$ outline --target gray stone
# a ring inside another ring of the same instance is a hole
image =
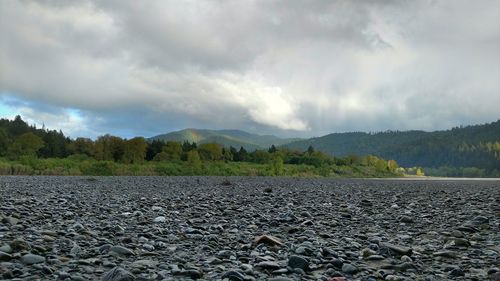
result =
[[[2,221],[5,223],[12,225],[16,225],[19,221],[19,219],[12,217],[4,217]]]
[[[153,222],[158,223],[162,223],[166,222],[166,217],[162,216],[160,216],[156,217],[153,221]]]
[[[403,216],[400,218],[400,222],[407,223],[414,223],[414,222],[413,218],[412,218],[408,216]]]
[[[12,259],[12,255],[9,254],[4,252],[0,251],[0,261],[10,261]]]
[[[449,272],[449,276],[452,276],[456,277],[461,276],[465,276],[465,274],[463,270],[460,268],[458,267],[453,269]]]
[[[358,272],[360,270],[355,266],[350,264],[344,263],[342,267],[342,272],[346,273],[347,274],[354,274]]]
[[[293,255],[294,256],[290,256],[288,262],[288,266],[292,268],[292,269],[299,268],[305,271],[308,271],[309,269],[309,264],[308,260],[302,257]]]
[[[198,279],[203,277],[203,272],[199,269],[189,269],[182,272],[182,275],[184,275],[188,276],[193,279]]]
[[[226,278],[230,280],[231,281],[243,281],[245,277],[243,274],[237,271],[229,271],[225,273],[224,274],[222,277],[223,279]]]
[[[13,252],[12,248],[10,247],[12,246],[5,244],[7,245],[4,245],[0,247],[0,251],[5,253],[9,253],[9,254]]]
[[[43,263],[45,260],[45,258],[41,256],[33,254],[27,254],[23,256],[22,256],[20,260],[23,264],[30,265],[36,264],[39,263]]]
[[[387,248],[393,252],[397,254],[402,255],[411,256],[413,250],[411,248],[403,246],[396,245],[389,243],[380,243],[381,246]]]
[[[131,250],[125,247],[121,246],[113,246],[108,250],[111,252],[113,252],[119,255],[129,256],[130,255],[134,255],[134,252]]]
[[[79,257],[81,255],[82,251],[81,247],[80,247],[75,243],[71,249],[70,252],[70,254],[76,257]]]
[[[277,262],[267,261],[262,261],[264,262],[259,262],[256,266],[261,268],[275,270],[280,268],[279,264],[275,263]]]
[[[458,253],[451,251],[438,251],[433,254],[434,256],[438,256],[448,258],[456,258],[458,257]]]
[[[136,280],[135,276],[131,273],[120,267],[115,267],[104,275],[101,280],[102,281],[132,281]]]
[[[31,247],[28,242],[27,242],[22,239],[14,239],[10,244],[10,246],[12,250],[12,252],[19,252],[25,250],[30,250],[31,248]]]

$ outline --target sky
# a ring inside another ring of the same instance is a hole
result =
[[[491,122],[500,119],[500,1],[491,0],[377,1],[264,1],[152,1],[118,0],[96,1],[16,1],[0,0],[0,118],[12,118],[18,113],[31,124],[57,129],[72,137],[84,136],[94,138],[107,132],[121,137],[150,136],[185,128],[240,129],[255,133],[302,137],[318,136],[334,132],[402,130],[439,130],[456,126]]]

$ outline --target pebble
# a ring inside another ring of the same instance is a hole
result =
[[[229,271],[225,273],[222,276],[223,279],[226,278],[230,280],[231,281],[243,281],[245,277],[242,273],[235,271]]]
[[[133,274],[126,270],[120,267],[115,267],[108,272],[102,277],[101,281],[132,281],[136,280],[135,276]]]
[[[113,252],[119,255],[130,256],[130,255],[134,255],[134,252],[131,250],[125,247],[121,246],[113,246],[108,250],[111,252]]]
[[[34,264],[43,263],[45,260],[46,259],[42,256],[37,255],[33,254],[25,254],[27,255],[23,255],[20,259],[21,263],[25,264],[26,265],[32,265]]]
[[[0,177],[0,279],[29,280],[196,280],[246,281],[267,280],[281,281],[300,280],[341,281],[352,280],[372,281],[381,280],[495,280],[500,273],[498,269],[498,235],[500,190],[496,181],[433,181],[351,180],[253,177],[247,178],[229,178],[232,186],[221,188],[222,177],[104,177],[92,182],[80,177],[21,177]],[[262,192],[268,186],[273,192]]]
[[[263,261],[256,264],[256,267],[259,267],[265,269],[270,269],[275,270],[280,268],[279,264],[275,262],[269,261]]]
[[[159,216],[157,217],[153,220],[155,223],[162,223],[166,222],[166,217],[162,216]]]
[[[344,263],[342,266],[342,272],[346,273],[347,274],[354,274],[358,272],[359,271],[357,267],[350,264]]]
[[[308,272],[309,269],[309,264],[308,260],[302,257],[293,255],[294,256],[290,256],[288,262],[288,266],[293,269],[298,268]]]
[[[9,254],[4,252],[0,251],[0,261],[10,261],[12,259],[12,255]]]

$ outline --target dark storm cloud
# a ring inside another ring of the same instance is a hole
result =
[[[67,127],[74,134],[81,133],[93,135],[108,131],[129,136],[135,134],[148,135],[185,127],[240,128],[258,132],[303,135],[315,135],[337,131],[401,129],[439,129],[462,124],[493,121],[499,117],[497,106],[500,102],[500,4],[495,1],[190,1],[1,1],[0,9],[0,94],[30,102],[18,107],[35,120],[43,115],[55,127]],[[58,107],[66,118],[60,125],[54,109]],[[71,122],[77,122],[81,131],[72,130]]]

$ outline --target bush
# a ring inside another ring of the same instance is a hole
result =
[[[81,162],[92,159],[87,155],[85,154],[75,154],[68,156],[66,159],[70,161],[79,162]]]
[[[11,164],[2,162],[0,162],[0,175],[11,175],[12,171]]]
[[[114,173],[115,163],[110,161],[96,161],[98,162],[90,161],[86,161],[88,162],[84,162],[81,168],[82,173],[86,175],[99,176],[109,176],[114,175]]]
[[[181,164],[173,163],[160,163],[155,166],[155,171],[158,175],[163,176],[172,176],[183,175],[183,170],[181,166]]]
[[[25,165],[19,164],[15,164],[11,166],[11,175],[32,175],[34,174],[34,170],[30,167]]]

